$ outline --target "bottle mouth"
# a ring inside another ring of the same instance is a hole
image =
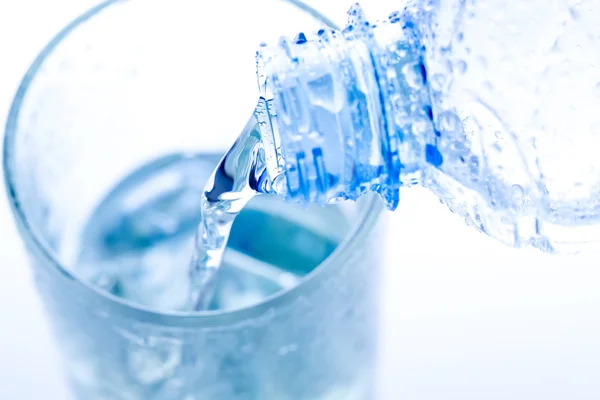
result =
[[[303,33],[294,40],[282,38],[277,46],[269,47],[263,45],[257,54],[257,66],[260,94],[260,99],[255,111],[255,115],[264,145],[269,174],[274,183],[280,182],[273,187],[281,195],[283,191],[288,200],[304,203],[330,203],[346,190],[344,186],[351,176],[344,169],[344,137],[338,123],[344,119],[337,115],[343,108],[339,100],[342,90],[334,75],[335,64],[323,58],[323,43],[316,41],[308,41]],[[332,104],[337,110],[331,110]]]
[[[391,90],[395,65],[390,67],[387,53],[389,37],[405,39],[403,30],[411,28],[392,19],[381,24],[387,26],[383,41],[375,36],[374,25],[369,24],[360,6],[350,8],[348,25],[342,30],[322,29],[309,37],[302,32],[293,39],[282,37],[276,46],[262,45],[257,53],[257,74],[261,99],[255,113],[264,143],[271,177],[284,176],[287,199],[308,203],[328,204],[346,200],[355,200],[366,192],[373,191],[381,196],[388,208],[394,209],[398,205],[400,181],[400,149],[402,139],[397,132],[394,105]]]

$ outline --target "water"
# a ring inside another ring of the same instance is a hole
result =
[[[120,314],[124,311],[110,302],[72,301],[77,296],[65,295],[64,302],[46,304],[56,313],[70,313],[57,327],[60,337],[69,337],[60,344],[67,358],[69,375],[78,398],[93,400],[117,399],[126,400],[279,400],[286,399],[361,400],[370,398],[377,326],[378,268],[377,251],[369,251],[377,237],[367,223],[368,235],[346,251],[344,257],[301,284],[348,236],[363,207],[355,204],[304,207],[285,203],[277,196],[263,195],[251,199],[232,222],[225,218],[230,234],[218,268],[211,270],[210,298],[203,307],[212,313],[208,316],[177,318],[166,315]],[[153,161],[127,176],[98,203],[80,235],[80,254],[74,266],[80,276],[109,293],[140,306],[164,313],[193,310],[196,305],[190,302],[199,289],[190,278],[190,257],[197,248],[196,234],[201,223],[200,202],[208,187],[216,187],[215,181],[209,178],[222,159],[220,154],[177,154]],[[294,289],[287,297],[274,299],[268,307],[251,308],[276,294]],[[90,334],[79,334],[82,322]]]
[[[128,176],[100,203],[90,218],[81,237],[81,252],[76,265],[77,271],[88,281],[112,294],[156,310],[188,310],[197,308],[197,299],[203,298],[202,307],[215,310],[238,308],[254,304],[279,291],[293,287],[333,251],[349,229],[348,215],[338,207],[304,209],[298,206],[286,204],[275,196],[260,196],[240,210],[253,196],[229,197],[212,208],[199,204],[207,199],[207,187],[218,188],[219,179],[208,179],[229,158],[216,154],[176,155],[155,161]],[[206,290],[207,281],[211,294],[203,297]],[[212,236],[215,231],[222,236],[216,238]]]
[[[255,122],[251,120],[231,148],[220,161],[209,179],[206,183],[202,194],[199,198],[200,202],[201,219],[195,236],[194,247],[191,256],[189,277],[191,285],[190,296],[190,306],[197,310],[206,309],[211,302],[216,273],[221,265],[223,254],[233,222],[242,209],[262,188],[265,177],[265,170],[261,151],[262,145],[259,132],[255,128]]]
[[[270,190],[271,184],[265,177],[261,142],[253,119],[224,157],[214,154],[175,155],[152,162],[127,176],[99,203],[82,232],[79,257],[74,267],[84,279],[107,292],[138,305],[165,313],[173,311],[232,311],[254,306],[279,293],[294,289],[337,248],[350,232],[359,206],[304,207],[285,203],[277,196],[255,196]],[[120,398],[129,400],[206,399],[222,398],[234,400],[311,398],[328,400],[367,399],[370,395],[375,348],[377,285],[377,262],[365,262],[361,256],[352,256],[337,265],[319,282],[304,289],[301,293],[230,324],[225,317],[217,327],[199,325],[189,332],[179,327],[163,328],[145,323],[124,324],[110,312],[102,312],[103,327],[110,326],[111,334],[72,339],[67,347],[74,385],[81,398]],[[102,350],[102,356],[90,358],[89,341]]]

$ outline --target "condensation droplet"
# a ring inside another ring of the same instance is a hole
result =
[[[451,61],[449,60],[447,60],[445,64],[446,70],[451,74],[453,71],[453,65]]]
[[[596,91],[596,94],[599,98],[600,96],[600,82],[598,82],[595,87]]]
[[[502,151],[502,146],[498,143],[494,143],[492,146],[492,147],[495,151],[500,152]]]
[[[408,85],[412,88],[417,89],[422,86],[423,82],[423,76],[419,65],[415,63],[411,63],[413,64],[408,64],[402,67],[402,72]]]
[[[471,156],[469,162],[469,169],[472,176],[473,177],[475,177],[479,175],[480,171],[480,165],[479,158],[476,156]]]
[[[486,57],[482,56],[478,56],[477,59],[478,64],[483,68],[487,68],[488,66],[488,62]]]
[[[513,200],[513,203],[517,210],[522,210],[524,207],[526,203],[525,196],[525,191],[521,185],[516,184],[511,187],[510,191],[510,195]]]
[[[540,236],[535,237],[530,240],[530,244],[535,248],[547,253],[551,253],[555,251],[549,239],[545,237],[540,235]]]
[[[524,190],[522,186],[517,184],[511,186],[511,193],[513,197],[519,199],[523,198],[524,194]]]
[[[415,136],[422,136],[427,134],[430,129],[431,131],[431,124],[430,122],[425,120],[426,119],[417,119],[412,125],[411,127],[412,131]]]
[[[571,15],[572,19],[577,20],[581,17],[581,3],[579,3],[569,7],[569,14]]]
[[[449,111],[443,111],[440,116],[440,128],[445,132],[454,132],[458,130],[461,126],[460,119],[453,112]]]
[[[431,84],[432,89],[437,90],[437,91],[442,90],[446,81],[445,75],[441,74],[436,74],[432,77]]]
[[[404,47],[398,47],[394,49],[394,52],[400,60],[406,57],[408,53],[407,49]]]
[[[504,135],[502,131],[496,131],[495,133],[495,137],[498,139],[502,140],[504,137]]]
[[[467,65],[465,61],[461,60],[460,60],[455,63],[455,67],[456,71],[460,74],[464,74],[465,73],[467,69]]]

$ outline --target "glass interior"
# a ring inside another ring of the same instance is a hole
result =
[[[293,35],[303,29],[318,29],[327,20],[298,9],[296,2],[269,0],[246,2],[226,1],[211,3],[210,12],[200,7],[195,13],[189,1],[146,1],[143,13],[139,13],[138,1],[110,1],[101,5],[66,28],[38,59],[25,79],[12,111],[5,147],[7,180],[18,214],[23,220],[28,234],[63,267],[69,269],[81,259],[81,237],[89,220],[118,182],[145,164],[174,155],[191,157],[198,153],[222,154],[232,143],[251,115],[256,101],[255,50],[261,41],[274,41],[282,34]],[[340,205],[341,212],[354,222],[342,228],[343,238],[351,235],[374,206],[372,199],[356,204]],[[223,31],[215,31],[210,20],[223,15]],[[243,234],[236,234],[233,244],[240,245]],[[231,35],[231,27],[248,27]]]

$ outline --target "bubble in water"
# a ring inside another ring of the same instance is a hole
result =
[[[465,73],[467,69],[467,65],[465,61],[461,60],[460,60],[455,63],[455,67],[456,71],[460,74],[464,74]]]

